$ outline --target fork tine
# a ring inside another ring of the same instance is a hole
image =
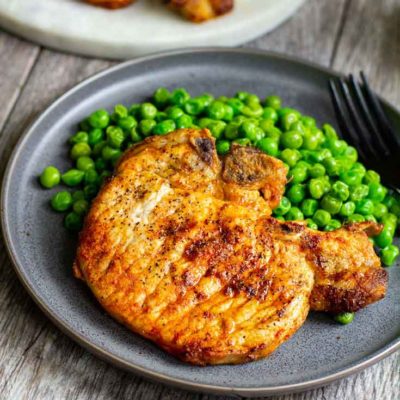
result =
[[[360,117],[359,112],[357,108],[354,103],[352,95],[344,79],[339,79],[339,85],[342,91],[343,96],[348,109],[348,112],[353,123],[355,129],[355,133],[358,137],[359,141],[359,148],[362,148],[367,156],[376,158],[380,158],[382,155],[381,151],[376,148],[371,142],[371,135],[365,125],[363,121]]]
[[[364,121],[368,126],[369,130],[373,132],[372,139],[374,142],[374,146],[381,149],[385,158],[390,154],[390,149],[384,141],[376,123],[368,108],[367,103],[361,88],[359,84],[356,80],[352,74],[349,75],[349,80],[354,93],[356,99],[364,117]]]
[[[367,100],[379,123],[380,127],[380,136],[387,146],[392,153],[394,149],[395,150],[400,150],[400,145],[397,136],[386,116],[377,97],[370,87],[363,71],[361,71],[360,74]]]
[[[357,149],[361,158],[366,162],[367,158],[363,148],[360,144],[359,138],[347,116],[346,110],[340,96],[334,79],[330,79],[329,84],[331,96],[334,108],[338,121],[341,132],[341,136],[349,142],[353,146]]]

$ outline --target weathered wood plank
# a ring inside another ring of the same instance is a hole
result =
[[[332,64],[334,68],[346,73],[356,73],[361,70],[365,71],[374,88],[388,100],[400,109],[400,5],[398,0],[384,0],[378,1],[359,0],[351,1],[348,10],[348,17],[343,27],[342,35]]]
[[[331,57],[335,44],[335,40],[341,25],[344,15],[346,0],[327,1],[313,0],[308,0],[295,16],[276,30],[248,44],[249,46],[263,49],[276,51],[313,61],[326,66],[330,65]]]
[[[1,62],[0,75],[0,132],[6,120],[15,103],[24,84],[39,54],[39,46],[31,44],[25,41],[20,40],[0,30],[0,58]]]

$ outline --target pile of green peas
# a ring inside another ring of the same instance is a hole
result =
[[[73,193],[64,190],[55,194],[50,201],[54,210],[67,213],[63,222],[68,229],[76,231],[81,229],[83,218],[102,183],[111,173],[120,156],[127,148],[151,135],[164,135],[180,128],[207,128],[215,138],[217,151],[221,155],[228,153],[232,143],[255,146],[267,154],[281,159],[288,168],[288,182],[284,196],[272,214],[279,220],[305,220],[310,228],[329,231],[339,228],[346,222],[378,221],[384,225],[383,231],[373,239],[384,265],[391,266],[399,254],[399,248],[392,243],[400,218],[400,199],[381,184],[379,174],[365,168],[358,160],[357,150],[339,138],[334,128],[327,123],[319,127],[315,119],[292,108],[283,107],[279,96],[271,95],[262,100],[255,94],[242,91],[231,97],[221,96],[217,98],[207,93],[193,97],[183,87],[170,91],[165,88],[158,88],[148,102],[134,104],[129,107],[118,104],[111,113],[103,109],[97,110],[80,123],[78,132],[69,139],[69,156],[74,164],[73,168],[61,174],[54,166],[46,167],[40,177],[40,182],[46,188],[51,188],[61,183],[74,189]]]

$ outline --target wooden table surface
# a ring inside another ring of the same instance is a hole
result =
[[[195,394],[153,383],[117,369],[89,354],[53,326],[28,296],[16,277],[6,253],[3,243],[0,239],[0,399],[88,399],[121,400],[128,399],[215,400],[225,398],[202,394]],[[356,72],[362,69],[366,72],[374,88],[400,110],[400,0],[309,0],[296,16],[273,32],[253,41],[249,46],[295,55],[344,72]],[[0,31],[0,180],[11,150],[24,129],[51,101],[83,79],[113,64],[111,61],[85,58],[61,53],[43,48]],[[284,400],[400,400],[400,351],[358,374],[316,390],[273,398]]]

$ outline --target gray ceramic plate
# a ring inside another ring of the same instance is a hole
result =
[[[390,269],[390,285],[386,299],[358,313],[354,323],[340,327],[324,314],[311,314],[306,323],[294,336],[267,359],[243,365],[232,366],[196,367],[184,364],[171,357],[146,340],[132,333],[114,321],[100,308],[87,288],[73,277],[70,271],[77,241],[61,227],[61,216],[51,211],[48,202],[52,191],[41,190],[36,178],[46,164],[54,164],[63,169],[68,168],[66,140],[76,128],[78,122],[96,108],[143,101],[159,86],[188,88],[193,95],[207,91],[217,94],[233,95],[238,90],[252,91],[262,96],[271,93],[279,94],[286,104],[316,117],[319,122],[335,121],[327,90],[327,80],[334,72],[282,56],[254,50],[204,49],[177,51],[130,61],[103,72],[85,81],[67,93],[50,106],[28,130],[19,143],[9,164],[4,181],[2,197],[2,220],[5,239],[17,272],[29,293],[55,324],[76,341],[97,355],[119,366],[151,378],[185,388],[226,394],[263,395],[302,390],[324,384],[355,372],[377,361],[400,347],[400,267],[396,266]],[[391,119],[400,127],[400,115],[386,104]]]

